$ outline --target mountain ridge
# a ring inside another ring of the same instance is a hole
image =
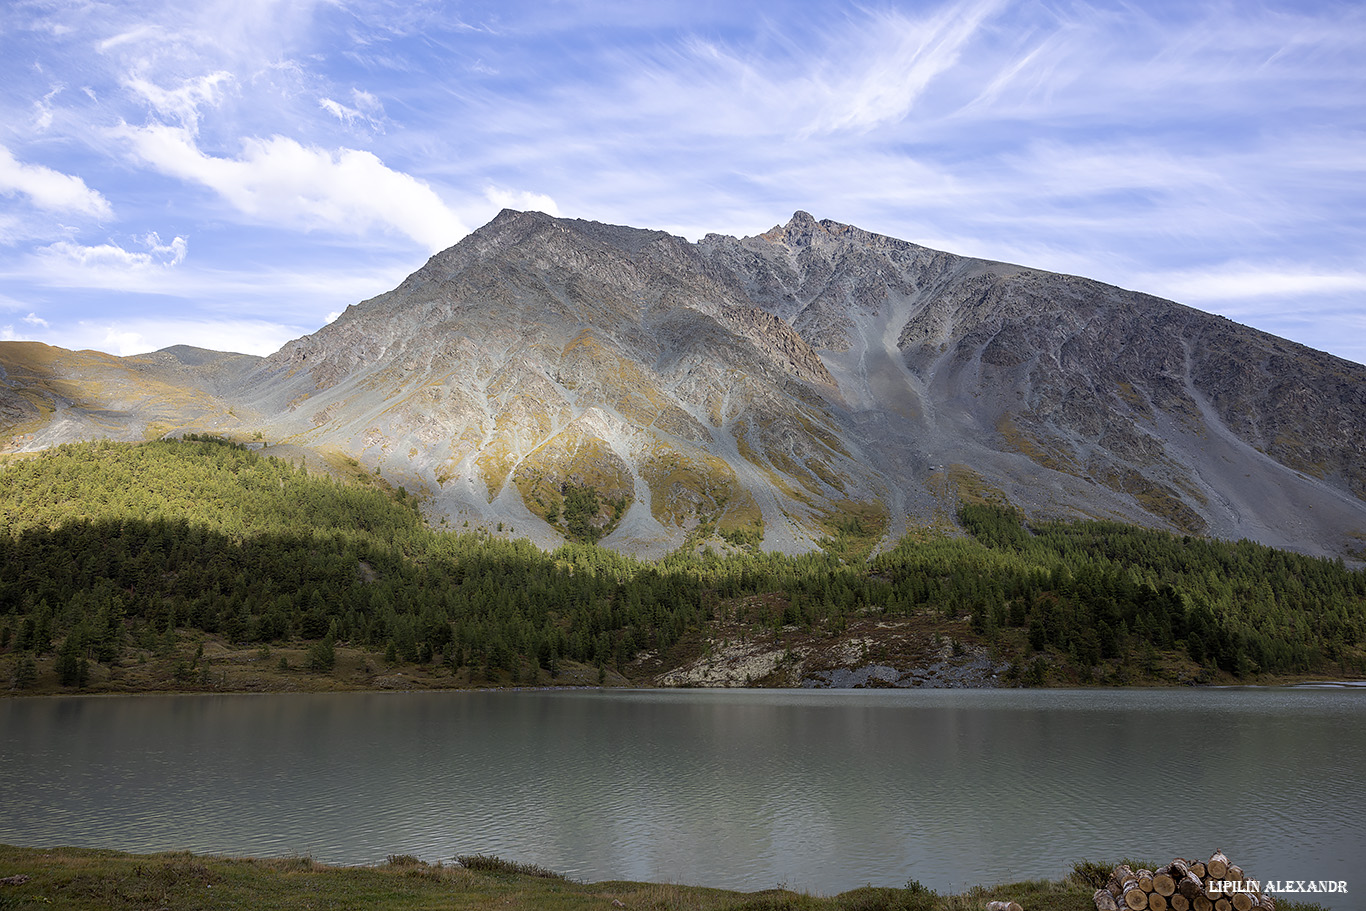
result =
[[[695,243],[657,231],[505,210],[488,224],[433,257],[394,289],[351,306],[332,323],[260,360],[177,348],[129,359],[11,347],[0,349],[0,438],[17,451],[102,433],[123,439],[205,429],[349,457],[420,493],[433,521],[515,530],[545,548],[576,537],[647,556],[700,543],[802,552],[851,522],[888,541],[919,523],[950,521],[958,503],[983,498],[1009,501],[1040,517],[1095,517],[1350,557],[1366,540],[1366,367],[1155,297],[1086,279],[938,251],[798,211],[786,224],[744,239],[711,233]]]

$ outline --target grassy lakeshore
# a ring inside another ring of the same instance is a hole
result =
[[[306,858],[261,859],[216,857],[182,852],[144,855],[65,847],[38,849],[0,845],[0,909],[58,907],[75,911],[121,911],[125,909],[201,909],[207,911],[340,908],[408,911],[497,907],[506,911],[604,908],[683,909],[694,911],[805,909],[812,911],[970,911],[994,900],[1015,900],[1028,911],[1092,911],[1093,871],[1108,866],[1079,862],[1069,874],[1057,881],[1040,880],[974,888],[960,895],[940,895],[911,881],[903,888],[863,887],[830,897],[775,889],[746,893],[696,886],[615,881],[582,884],[541,869],[490,858],[465,859],[467,863],[429,864],[408,856],[392,856],[385,865],[361,867],[328,866]],[[1323,911],[1321,905],[1278,900],[1278,911]]]

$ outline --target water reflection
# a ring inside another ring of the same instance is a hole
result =
[[[0,840],[20,844],[75,844],[143,851],[175,849],[257,855],[304,853],[332,862],[375,862],[394,852],[447,860],[457,853],[493,853],[591,879],[621,878],[703,883],[745,889],[786,885],[829,893],[865,884],[899,885],[912,877],[941,891],[1008,879],[1062,875],[1074,860],[1190,856],[1219,848],[1262,877],[1348,879],[1366,850],[1366,801],[1359,783],[1366,743],[1366,692],[1339,690],[1190,691],[447,693],[9,700],[0,704]]]

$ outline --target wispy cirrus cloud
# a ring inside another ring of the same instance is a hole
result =
[[[821,110],[808,127],[814,131],[865,130],[904,119],[928,90],[933,81],[952,69],[986,22],[1006,5],[1002,0],[987,0],[945,7],[927,19],[915,19],[898,12],[875,13],[871,25],[857,30],[862,39],[822,67],[814,79],[818,94],[822,96]]]
[[[319,98],[319,106],[334,117],[342,124],[348,126],[364,125],[372,129],[382,129],[384,112],[382,103],[376,96],[369,92],[353,88],[351,94],[352,104],[348,105],[328,97]]]

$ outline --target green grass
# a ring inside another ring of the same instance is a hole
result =
[[[1092,911],[1092,890],[1082,869],[1107,865],[1082,863],[1062,881],[1040,880],[971,889],[959,895],[942,896],[911,880],[904,888],[864,887],[826,898],[780,888],[748,893],[702,887],[617,881],[578,884],[541,868],[484,856],[463,857],[457,864],[427,863],[408,855],[394,855],[383,865],[368,867],[331,867],[304,857],[273,859],[238,859],[179,853],[142,855],[68,847],[33,849],[0,845],[0,878],[28,876],[21,884],[0,884],[0,909],[59,908],[75,911],[143,911],[147,909],[193,909],[197,911],[357,909],[380,911],[446,911],[495,907],[509,911],[624,908],[695,911],[978,911],[992,900],[1016,900],[1028,911]],[[1324,911],[1319,905],[1278,901],[1278,911]]]

